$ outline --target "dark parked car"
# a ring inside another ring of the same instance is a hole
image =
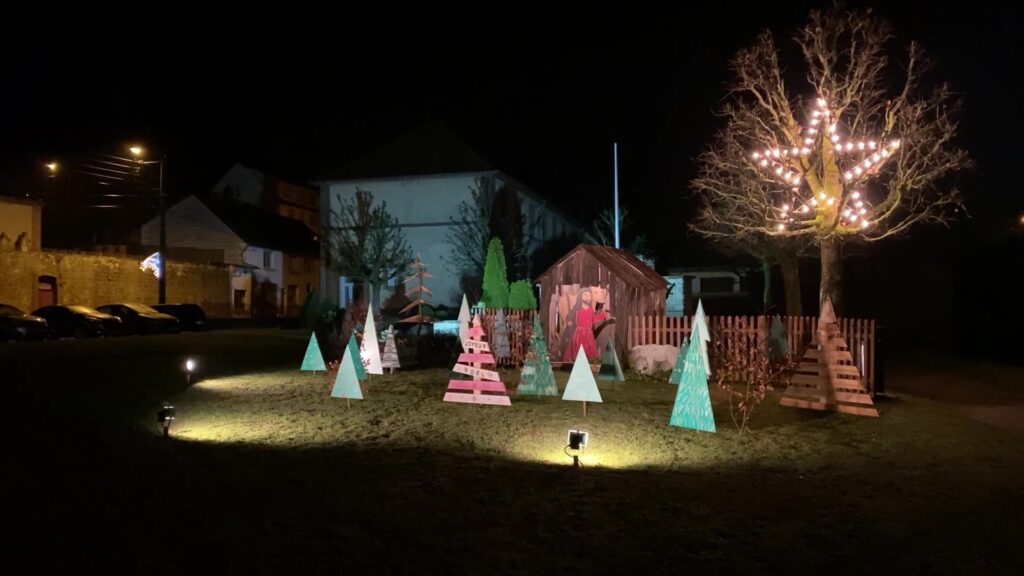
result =
[[[146,305],[131,303],[111,304],[98,307],[98,311],[117,317],[122,321],[124,328],[124,333],[133,334],[174,333],[179,332],[180,328],[178,320],[172,316],[160,312]]]
[[[181,329],[195,331],[204,330],[208,329],[207,319],[205,313],[201,307],[196,304],[159,304],[151,306],[158,311],[175,317],[179,321]]]
[[[42,339],[47,337],[47,321],[37,316],[28,315],[16,307],[0,303],[0,340],[19,340]]]
[[[119,333],[121,329],[121,323],[120,319],[85,306],[71,305],[55,305],[43,307],[32,312],[33,315],[41,317],[46,320],[49,336],[57,338],[64,337],[82,337],[111,335]]]

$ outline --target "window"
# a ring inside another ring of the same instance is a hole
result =
[[[263,255],[263,268],[268,269],[272,269],[272,252],[268,250],[264,250]]]

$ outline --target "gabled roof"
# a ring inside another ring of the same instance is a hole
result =
[[[453,133],[441,124],[434,122],[422,126],[381,147],[360,159],[320,177],[318,181],[331,181],[426,175],[484,172],[496,170]]]
[[[248,245],[277,250],[288,253],[316,256],[320,253],[316,234],[302,222],[273,213],[243,202],[227,202],[217,203],[206,201],[207,207]]]
[[[597,260],[612,273],[624,280],[627,284],[659,290],[667,288],[667,281],[652,268],[628,251],[607,246],[587,244],[580,244],[571,250],[543,273],[539,277],[543,277],[551,273],[568,259],[581,252]]]

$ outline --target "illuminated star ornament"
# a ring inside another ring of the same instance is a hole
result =
[[[863,186],[868,177],[875,175],[900,146],[900,141],[896,139],[883,141],[844,139],[839,130],[839,114],[831,110],[825,98],[818,98],[810,116],[809,126],[800,127],[798,133],[799,141],[788,147],[765,148],[751,153],[753,162],[787,188],[772,218],[774,231],[785,232],[789,226],[801,227],[801,223],[815,219],[819,213],[826,216],[838,213],[839,226],[849,231],[871,227],[871,208]],[[842,174],[840,195],[837,197],[826,192],[818,174],[813,173],[809,156],[819,150],[822,158],[832,158]]]
[[[160,278],[160,254],[158,252],[150,255],[140,263],[140,269],[143,271],[151,271],[156,278]]]

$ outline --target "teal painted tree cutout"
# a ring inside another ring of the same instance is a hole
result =
[[[786,330],[779,316],[777,314],[773,319],[771,324],[768,343],[769,355],[771,360],[777,362],[785,358],[789,353],[789,345]]]
[[[700,349],[699,328],[695,327],[698,333],[693,335],[686,350],[684,366],[670,420],[670,425],[710,432],[716,432],[714,417],[711,405],[707,374],[704,370]]]
[[[346,350],[344,354],[336,376],[334,385],[331,392],[331,396],[335,398],[358,399],[363,399],[362,391],[360,385],[356,367],[360,363],[355,360],[358,359],[358,353],[353,353],[353,349],[350,345]]]
[[[620,382],[625,380],[623,372],[615,349],[613,340],[609,339],[602,354],[602,362],[597,379],[603,380]]]
[[[321,370],[326,371],[326,367],[315,332],[311,334],[300,370],[303,371],[316,371]]]
[[[517,390],[518,394],[527,395],[558,396],[558,391],[548,353],[547,344],[542,331],[539,315],[534,317],[533,333],[531,337],[530,346],[525,359],[521,374],[521,380]]]
[[[493,341],[494,351],[494,356],[498,359],[504,359],[511,357],[511,351],[509,343],[507,325],[504,313],[502,309],[498,309],[495,320]]]
[[[582,346],[578,350],[568,382],[562,396],[562,400],[589,402],[603,402],[588,360]],[[584,415],[586,409],[584,403]]]
[[[399,368],[400,364],[395,341],[393,326],[389,326],[386,334],[385,343],[382,360],[382,368],[388,368],[393,375],[395,368]]]
[[[711,370],[708,354],[708,344],[711,340],[711,338],[706,316],[703,309],[702,300],[698,299],[697,309],[694,316],[694,327],[695,331],[699,326],[701,338],[698,340],[700,351],[705,373],[710,376]]]
[[[684,370],[686,354],[690,339],[688,338],[684,338],[678,352],[674,367],[670,375],[669,383],[679,385]]]
[[[346,353],[352,355],[355,370],[359,380],[361,381],[367,379],[367,374],[360,355],[359,348],[356,341],[355,333],[353,332],[347,345],[347,349]]]

